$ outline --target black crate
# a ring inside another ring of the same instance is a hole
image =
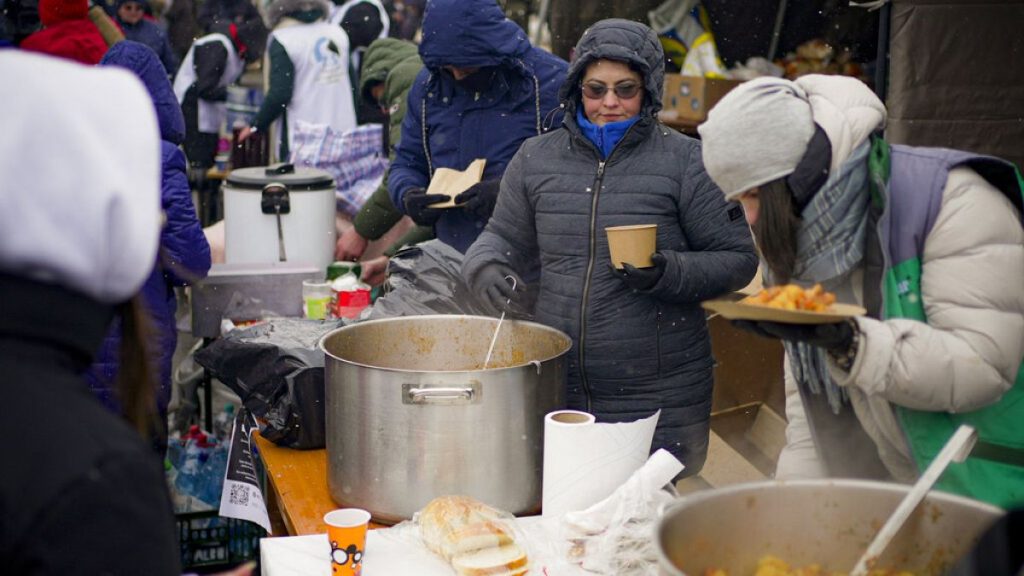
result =
[[[231,518],[221,517],[215,509],[210,511],[182,513],[176,515],[176,520],[181,552],[182,566],[185,570],[202,572],[225,569],[250,560],[259,560],[259,539],[267,535],[264,529],[256,524],[248,521]]]

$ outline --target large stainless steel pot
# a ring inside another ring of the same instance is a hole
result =
[[[566,371],[564,356],[571,346],[571,338],[557,330],[528,321],[504,321],[488,369],[481,369],[498,320],[474,316],[430,315],[367,321],[337,329],[326,335],[319,344],[326,355],[326,440],[329,490],[336,503],[368,509],[377,521],[389,523],[409,518],[434,497],[449,494],[466,494],[518,515],[539,511],[541,501],[544,415],[563,406]]]
[[[659,523],[656,534],[661,567],[664,574],[673,576],[702,575],[707,568],[715,567],[727,570],[730,576],[747,576],[754,573],[758,559],[768,553],[777,556],[793,565],[821,564],[826,570],[845,572],[851,570],[878,530],[908,491],[908,486],[890,483],[852,480],[809,480],[803,481],[749,483],[698,493],[684,498],[669,508]],[[970,549],[983,532],[1004,512],[1000,509],[971,499],[932,491],[910,518],[879,560],[878,567],[908,570],[917,576],[942,575]]]

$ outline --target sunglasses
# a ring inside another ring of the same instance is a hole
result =
[[[612,89],[619,99],[630,99],[635,97],[641,91],[642,87],[639,83],[631,82],[623,82],[625,83],[616,84]],[[599,100],[604,98],[609,90],[608,86],[598,83],[585,83],[581,85],[583,95],[589,99]]]

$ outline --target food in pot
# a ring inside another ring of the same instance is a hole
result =
[[[819,312],[827,311],[836,300],[835,295],[824,290],[820,284],[816,284],[812,287],[806,290],[796,284],[788,284],[764,288],[760,292],[741,300],[746,304],[758,305],[790,310],[799,310]]]
[[[759,559],[758,564],[753,576],[845,576],[846,573],[826,571],[818,563],[802,567],[792,567],[780,558],[770,555],[765,555]],[[868,576],[914,576],[910,572],[886,569],[871,569]],[[729,576],[728,572],[722,569],[710,568],[705,571],[704,576]]]
[[[523,576],[529,569],[527,553],[516,543],[511,527],[505,522],[513,516],[466,496],[443,496],[430,501],[419,513],[416,520],[419,525],[421,537],[428,549],[438,554],[451,564],[458,576]]]

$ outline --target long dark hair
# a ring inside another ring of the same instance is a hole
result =
[[[153,365],[154,355],[148,350],[152,328],[140,296],[136,294],[134,298],[119,305],[116,312],[122,322],[122,331],[119,368],[117,376],[116,389],[124,417],[146,439],[160,434],[155,396],[158,383],[156,377],[157,371]]]
[[[795,269],[797,252],[797,236],[801,221],[794,200],[784,179],[778,179],[758,187],[759,211],[757,220],[752,228],[757,245],[772,274],[773,284],[789,283]]]

